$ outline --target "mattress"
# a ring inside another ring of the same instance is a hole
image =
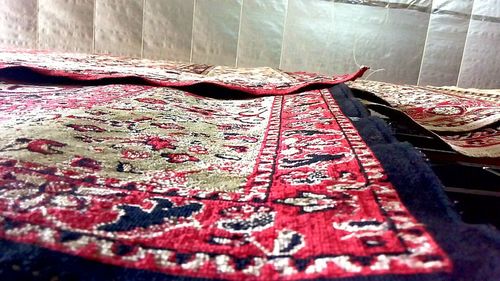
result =
[[[370,116],[366,107],[353,97],[351,90],[343,82],[359,78],[366,69],[350,74],[329,77],[308,73],[288,73],[269,68],[241,69],[99,56],[34,52],[5,51],[0,54],[0,129],[3,135],[0,142],[0,276],[6,280],[390,280],[500,280],[500,235],[494,228],[484,225],[472,225],[462,222],[444,193],[441,184],[420,153],[407,143],[398,142],[383,120]]]

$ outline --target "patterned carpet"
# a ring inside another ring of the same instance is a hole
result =
[[[437,179],[420,155],[407,145],[398,143],[380,120],[367,116],[366,109],[357,102],[345,85],[284,95],[263,95],[251,98],[214,98],[216,89],[198,92],[148,85],[113,84],[88,86],[76,85],[37,85],[3,80],[0,85],[0,207],[0,276],[2,280],[294,280],[326,279],[333,280],[499,280],[500,270],[495,266],[500,258],[500,235],[488,227],[463,224],[453,210]],[[244,86],[252,94],[253,84]],[[96,78],[92,69],[89,78]]]
[[[280,95],[292,93],[310,87],[321,87],[330,86],[355,79],[363,75],[368,68],[364,67],[351,74],[338,75],[333,77],[305,72],[286,72],[268,67],[248,68],[237,68],[225,66],[217,66],[176,62],[160,60],[137,59],[120,57],[97,55],[60,53],[39,51],[0,50],[0,68],[4,73],[10,70],[29,70],[41,75],[73,79],[83,81],[92,81],[104,79],[116,79],[133,78],[137,81],[151,85],[176,87],[198,85],[214,85],[255,95]]]
[[[174,273],[179,272],[193,276],[239,278],[283,276],[292,278],[319,277],[325,274],[335,277],[350,276],[360,273],[416,273],[437,270],[450,271],[450,261],[423,227],[408,213],[391,184],[387,183],[381,166],[327,91],[310,91],[291,96],[276,96],[245,100],[219,100],[195,96],[174,89],[123,85],[88,87],[25,86],[3,84],[9,100],[4,100],[2,131],[10,133],[0,141],[1,172],[3,179],[0,200],[4,217],[12,226],[1,235],[8,240],[36,244],[47,248],[119,265]],[[400,263],[389,268],[389,263]]]
[[[442,87],[426,87],[407,85],[399,85],[382,82],[362,80],[358,80],[349,84],[353,89],[360,90],[375,96],[385,103],[407,115],[424,128],[432,131],[456,151],[468,156],[477,157],[500,157],[500,132],[497,127],[500,120],[500,90],[483,90]]]

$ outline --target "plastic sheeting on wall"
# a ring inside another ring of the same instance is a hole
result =
[[[94,49],[94,0],[88,0],[72,1],[64,0],[38,0],[38,16],[37,20],[38,40],[38,47],[44,49],[52,49],[73,51],[86,52],[92,52]]]
[[[389,0],[383,1],[367,0],[145,0],[108,1],[104,0],[0,0],[0,46],[51,49],[69,51],[105,53],[153,58],[162,58],[203,63],[244,66],[272,66],[290,70],[319,72],[328,74],[350,72],[362,64],[373,67],[370,79],[391,82],[485,88],[500,87],[500,19],[500,0]]]
[[[143,0],[95,0],[95,12],[94,19],[95,27],[94,44],[95,52],[102,53],[110,53],[120,55],[137,56],[141,56],[143,13]],[[127,23],[126,25],[119,23]]]
[[[149,58],[160,58],[184,61],[189,61],[191,56],[192,30],[193,24],[194,4],[194,0],[150,0],[145,1],[143,33],[143,56]]]

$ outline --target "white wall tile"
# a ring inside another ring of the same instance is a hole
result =
[[[472,20],[470,24],[458,81],[458,86],[463,87],[486,88],[500,88],[500,54],[499,50],[500,42],[500,23],[484,21]]]
[[[332,51],[336,44],[333,39],[334,26],[333,11],[334,3],[327,1],[289,0],[288,10],[285,25],[281,66],[282,69],[290,71],[307,71],[325,73],[331,73],[332,69]]]
[[[433,6],[434,11],[431,15],[423,60],[419,80],[419,85],[433,85],[437,86],[450,85],[456,85],[462,59],[472,8],[473,0],[463,1],[452,1],[436,0]]]
[[[216,64],[234,66],[236,61],[238,38],[242,0],[234,0],[230,1],[224,0],[195,0],[195,8],[193,28],[193,38],[192,61],[198,63]]]
[[[96,0],[95,15],[95,52],[139,57],[141,56],[142,40],[143,0]]]
[[[367,63],[359,62],[371,66],[375,69],[385,69],[372,75],[369,79],[398,83],[417,84],[425,43],[429,19],[429,14],[414,10],[410,10],[390,9],[387,20],[381,29],[374,28],[371,33],[370,39],[365,46],[369,46],[363,51],[366,53],[371,53],[371,59]]]
[[[144,50],[143,56],[149,58],[156,58],[169,59],[181,61],[190,61],[193,19],[194,0],[147,0],[144,13],[144,34],[143,38]]]
[[[458,1],[454,0],[434,0],[432,4],[432,8],[433,10],[444,11],[449,11],[467,14],[471,13],[474,0],[462,0]]]
[[[352,72],[358,67],[353,60],[355,55],[359,65],[369,65],[373,70],[380,69],[384,70],[373,74],[370,79],[392,82],[405,83],[417,83],[418,76],[425,40],[429,14],[415,10],[390,9],[363,5],[315,1],[313,6],[308,0],[291,0],[285,30],[284,49],[282,67],[289,70],[315,71],[327,74]]]
[[[474,4],[472,14],[476,15],[494,17],[500,17],[500,0],[474,0]]]
[[[17,46],[20,47],[33,48],[36,46],[37,6],[37,0],[0,0],[0,46],[5,47],[13,47]]]
[[[352,72],[361,65],[368,65],[375,69],[383,67],[379,63],[383,57],[387,63],[391,57],[386,53],[385,43],[380,41],[383,37],[388,35],[389,28],[388,24],[389,16],[389,9],[371,6],[357,5],[339,3],[335,3],[334,10],[333,31],[329,40],[333,41],[333,45],[330,49],[331,63],[331,73],[341,73]]]
[[[358,67],[355,62],[371,66],[372,70],[385,69],[372,75],[369,79],[401,83],[414,83],[440,85],[452,85],[458,81],[459,86],[498,87],[499,60],[500,0],[385,0],[361,3],[345,0],[94,0],[37,0],[17,0],[0,0],[0,47],[36,48],[69,51],[108,53],[131,56],[139,56],[224,65],[280,67],[292,71],[308,71],[329,74],[351,72]],[[472,12],[472,22],[468,18]],[[431,4],[433,13],[429,14]]]
[[[93,52],[93,24],[94,4],[94,0],[39,0],[38,29],[38,47],[44,49],[50,49],[67,51],[88,52]]]
[[[238,56],[237,65],[243,67],[269,66],[274,67],[279,67],[281,52],[285,17],[288,1],[284,0],[260,1],[262,0],[243,0],[243,6],[238,49]]]

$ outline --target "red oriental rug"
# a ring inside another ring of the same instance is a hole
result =
[[[500,126],[499,122],[494,123],[494,124],[478,129],[466,132],[439,136],[444,140],[455,150],[462,153],[462,154],[474,156],[474,155],[486,157],[500,157]],[[497,105],[497,113],[500,114],[500,90],[496,89],[467,89],[455,87],[433,87],[429,86],[428,88],[433,88],[437,90],[442,91],[463,97],[467,97],[490,102]]]
[[[83,258],[67,264],[67,268],[76,268],[86,260],[137,270],[154,271],[166,277],[199,277],[232,280],[297,280],[302,279],[383,276],[382,280],[399,280],[405,276],[450,273],[453,267],[450,259],[425,226],[410,214],[374,154],[328,90],[317,90],[291,95],[238,100],[216,100],[168,88],[130,85],[80,86],[38,86],[3,83],[1,87],[0,153],[0,237],[9,244],[37,246],[14,263],[14,246],[3,248],[2,261],[13,274],[44,260],[33,262],[35,253],[48,257]],[[126,279],[137,280],[130,273]],[[81,278],[90,272],[81,271]]]
[[[139,78],[145,83],[158,86],[189,86],[201,84],[210,84],[255,95],[279,95],[288,94],[312,86],[330,86],[355,79],[362,76],[368,68],[363,67],[354,73],[330,77],[318,74],[302,72],[286,72],[268,67],[250,68],[237,68],[225,66],[215,66],[200,64],[194,64],[160,60],[137,59],[104,55],[76,54],[41,51],[35,51],[0,49],[0,75],[10,69],[27,68],[36,73],[48,76],[61,77],[87,81],[114,78]]]
[[[500,157],[500,139],[497,127],[500,119],[500,91],[494,90],[463,89],[454,87],[426,87],[406,85],[399,85],[375,81],[359,80],[348,84],[351,88],[363,91],[374,95],[407,115],[423,127],[433,132],[453,149],[462,154],[473,157]]]
[[[413,86],[411,85],[399,85],[382,82],[363,80],[358,80],[348,85],[352,88],[369,92],[384,100],[389,104],[405,113],[422,126],[432,131],[465,132],[484,127],[494,123],[500,120],[500,92],[491,92],[491,94],[486,94],[479,92],[466,92],[446,90],[444,88]]]
[[[437,135],[456,151],[468,156],[483,157],[500,157],[500,124],[490,126],[468,132],[464,132],[442,135]]]

